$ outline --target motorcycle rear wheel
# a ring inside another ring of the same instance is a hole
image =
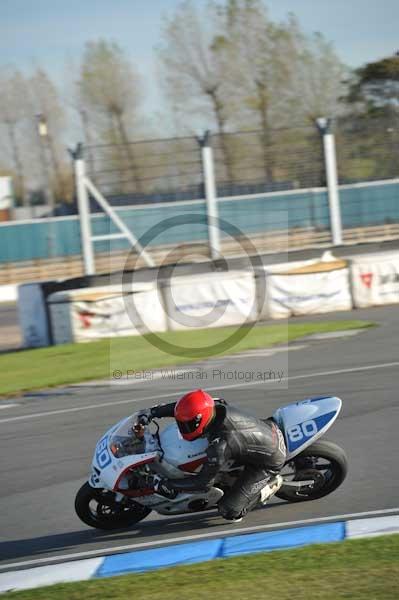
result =
[[[145,518],[152,510],[143,506],[131,499],[127,499],[127,503],[116,502],[114,493],[109,491],[91,487],[87,481],[78,491],[75,500],[75,511],[79,518],[88,526],[104,530],[113,530],[126,528],[135,524]]]
[[[291,483],[313,480],[313,485],[305,485],[302,487],[295,487],[291,485],[283,485],[276,494],[278,498],[292,502],[298,502],[314,500],[321,498],[331,493],[335,490],[343,483],[348,471],[348,462],[344,450],[334,443],[323,440],[318,440],[312,444],[290,462],[287,466],[293,467],[294,475],[290,480]],[[284,470],[282,474],[284,477]]]

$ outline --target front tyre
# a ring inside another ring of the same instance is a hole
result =
[[[114,493],[109,491],[91,487],[87,482],[78,490],[75,500],[75,511],[79,518],[88,526],[104,530],[113,530],[125,528],[135,524],[145,518],[152,510],[143,506],[129,498],[125,498],[120,502],[116,502]]]
[[[281,473],[284,478],[284,483],[275,496],[290,502],[298,502],[318,499],[331,493],[342,484],[347,474],[348,468],[347,458],[344,450],[334,443],[322,440],[317,440],[287,464]]]

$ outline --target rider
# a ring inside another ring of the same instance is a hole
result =
[[[286,449],[282,432],[272,419],[261,420],[229,405],[221,399],[213,398],[203,390],[199,389],[186,394],[176,402],[157,406],[141,411],[139,419],[142,424],[147,424],[152,418],[175,417],[180,433],[185,440],[192,441],[202,436],[208,438],[207,461],[198,474],[180,479],[161,479],[156,486],[157,492],[169,497],[174,497],[178,491],[190,492],[209,489],[212,485],[218,472],[233,464],[244,467],[241,476],[219,502],[218,507],[221,516],[230,521],[239,522],[259,501],[264,503],[281,488],[282,478],[278,473],[286,460]]]

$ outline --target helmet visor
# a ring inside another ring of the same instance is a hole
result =
[[[177,421],[177,423],[179,430],[182,435],[185,434],[189,434],[194,433],[201,423],[202,418],[202,414],[198,415],[193,419],[188,421]]]

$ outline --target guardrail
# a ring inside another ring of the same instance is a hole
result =
[[[5,263],[0,266],[0,285],[69,278],[82,276],[84,272],[82,257],[78,255],[36,260]],[[331,236],[328,230],[319,231],[311,228],[299,228],[295,229],[275,231],[250,236],[251,246],[255,247],[258,253],[276,253],[281,251],[306,249],[316,247],[326,247],[331,245]],[[385,241],[399,238],[399,223],[390,223],[369,227],[357,227],[344,230],[344,244],[350,244]],[[204,254],[204,261],[208,260],[207,251],[207,242],[204,240],[194,244],[184,242],[174,250],[174,244],[153,248],[150,253],[156,264],[160,265],[168,256],[168,262],[172,263],[183,260],[186,256],[191,259],[193,249],[198,256],[202,250]],[[145,266],[143,261],[125,251],[115,251],[95,254],[97,273],[108,273],[130,268],[133,264],[138,267]],[[236,241],[222,238],[222,254],[227,257],[239,255],[251,251],[246,245],[245,239]]]

